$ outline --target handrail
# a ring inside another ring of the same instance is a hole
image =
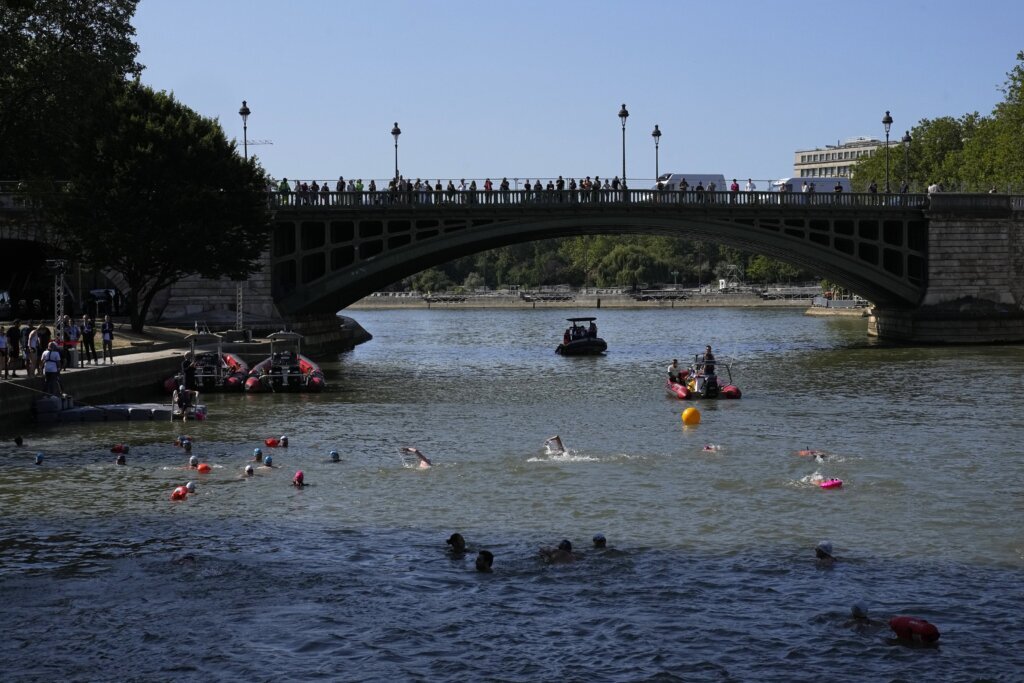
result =
[[[685,192],[658,190],[602,190],[566,190],[452,191],[429,191],[423,190],[363,192],[275,192],[270,195],[271,204],[278,208],[345,210],[400,207],[439,207],[494,208],[516,206],[559,205],[685,205],[712,209],[763,206],[867,207],[900,209],[928,207],[928,194],[821,193],[734,192]]]

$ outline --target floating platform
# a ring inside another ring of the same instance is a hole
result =
[[[173,410],[169,403],[126,403],[95,405],[77,405],[71,397],[66,396],[50,396],[39,399],[34,403],[33,411],[37,422],[44,423],[121,421],[155,421],[160,420],[169,421],[173,420]],[[201,404],[197,408],[197,412],[206,413],[206,406]]]

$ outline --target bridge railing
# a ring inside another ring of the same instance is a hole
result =
[[[282,208],[317,208],[333,210],[353,210],[370,208],[459,206],[492,208],[509,206],[594,204],[625,205],[631,204],[730,207],[762,205],[777,206],[865,207],[903,209],[928,207],[928,194],[814,193],[742,192],[684,192],[647,189],[641,190],[545,190],[441,191],[412,190],[408,191],[347,192],[322,191],[317,193],[274,192],[269,195],[271,206]]]

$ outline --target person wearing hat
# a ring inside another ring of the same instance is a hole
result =
[[[263,455],[261,449],[257,447],[258,448],[254,448],[252,462],[263,464]]]
[[[244,473],[245,477],[252,477],[254,474],[254,469],[252,465],[248,463],[244,469]]]
[[[197,469],[199,464],[199,460],[197,456],[193,455],[189,459],[189,465],[187,469]]]
[[[562,540],[559,544],[557,548],[542,548],[538,551],[541,557],[547,564],[562,564],[574,562],[577,558],[572,549],[572,543],[568,540]]]
[[[292,485],[297,488],[302,488],[306,485],[304,481],[304,474],[302,470],[298,470],[295,474],[292,481]]]
[[[259,469],[264,469],[264,468],[268,469],[275,468],[273,464],[273,460],[272,456],[268,454],[264,457],[261,465],[259,465]]]
[[[115,463],[117,465],[126,465],[126,457],[124,453],[119,453],[116,458]]]
[[[332,450],[329,455],[330,455],[330,462],[336,463],[340,461],[340,453],[336,450]]]
[[[45,379],[44,390],[47,394],[54,395],[59,395],[63,393],[59,377],[61,369],[61,354],[55,341],[48,342],[46,350],[41,353],[40,360],[42,366]]]
[[[821,567],[830,567],[835,563],[836,559],[833,555],[833,547],[831,542],[827,540],[823,540],[816,545],[815,552],[817,564]]]

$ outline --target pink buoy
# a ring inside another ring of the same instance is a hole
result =
[[[819,484],[820,488],[824,489],[828,489],[841,488],[843,485],[843,481],[837,478],[833,478],[824,481]]]

